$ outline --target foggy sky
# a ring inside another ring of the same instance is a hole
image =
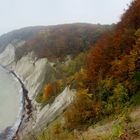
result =
[[[14,29],[17,29],[22,27],[40,25],[51,25],[67,23],[83,22],[86,23],[95,23],[108,24],[115,23],[119,21],[120,17],[124,11],[124,9],[127,9],[127,4],[131,4],[129,3],[133,0],[0,0],[0,34],[10,31]]]

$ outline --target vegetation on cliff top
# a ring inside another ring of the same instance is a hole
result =
[[[72,88],[76,89],[77,91],[75,99],[69,107],[65,110],[58,123],[53,125],[49,126],[47,130],[43,130],[39,136],[36,137],[41,140],[45,140],[45,136],[50,137],[46,139],[76,139],[75,134],[75,130],[79,131],[79,133],[90,126],[94,126],[95,124],[103,119],[114,116],[125,114],[130,107],[140,105],[140,9],[140,0],[134,0],[126,11],[122,16],[120,21],[116,26],[84,24],[76,24],[52,26],[46,28],[42,27],[30,34],[31,37],[27,41],[22,47],[16,48],[16,58],[18,59],[30,52],[33,51],[38,58],[42,58],[47,57],[50,61],[54,63],[52,67],[53,67],[55,75],[53,80],[46,82],[40,94],[36,97],[36,101],[44,107],[48,103],[52,103],[56,96],[68,85]],[[112,139],[119,137],[119,139],[123,138],[125,133],[121,130],[124,130],[122,125],[115,126],[118,131],[112,137]],[[131,121],[126,116],[122,119],[126,121]],[[21,40],[26,38],[22,36]]]
[[[76,24],[68,24],[52,26],[49,26],[38,34],[38,35],[26,42],[24,46],[16,50],[17,59],[18,59],[29,52],[34,51],[38,58],[41,58],[46,57],[51,60],[59,59],[62,62],[67,55],[72,55],[74,56],[78,54],[83,51],[87,50],[90,46],[94,44],[104,31],[106,31],[111,30],[114,25],[110,26],[109,25],[83,24],[78,23]]]
[[[121,20],[117,25],[114,30],[103,34],[102,36],[92,48],[90,45],[84,54],[85,56],[82,65],[80,60],[76,57],[63,67],[64,68],[65,76],[61,80],[62,83],[66,83],[66,81],[70,84],[72,88],[77,88],[77,93],[76,97],[74,101],[70,106],[64,113],[64,123],[66,124],[60,123],[58,128],[52,129],[61,136],[65,133],[62,131],[69,132],[70,138],[74,129],[80,130],[85,128],[96,123],[104,118],[114,115],[122,114],[124,112],[131,106],[139,105],[140,97],[139,90],[140,92],[140,9],[140,0],[134,0],[129,7],[129,9],[122,15]],[[118,133],[117,137],[122,138],[123,140],[124,133]],[[81,67],[75,68],[75,63],[78,67],[78,63]],[[46,91],[44,93],[46,96]]]

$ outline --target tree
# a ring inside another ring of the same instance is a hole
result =
[[[43,95],[43,99],[48,100],[48,99],[53,93],[53,86],[51,84],[47,84],[44,88]]]
[[[104,36],[98,41],[93,49],[91,49],[87,58],[87,73],[90,83],[94,83],[93,84],[95,88],[97,86],[99,81],[103,78],[108,71],[111,66],[110,62],[114,59],[114,49],[111,44],[112,37],[112,33],[110,32],[111,33],[104,34]]]
[[[78,91],[77,95],[74,101],[65,113],[64,112],[65,124],[66,128],[70,129],[71,130],[75,129],[73,128],[82,129],[82,127],[85,127],[88,123],[88,125],[95,121],[99,116],[101,111],[101,107],[99,102],[93,101],[90,96],[89,97],[86,90],[80,90],[82,91]]]

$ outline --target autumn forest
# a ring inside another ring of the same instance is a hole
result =
[[[55,102],[57,97],[61,96],[66,89],[67,88],[74,93],[72,102],[60,114],[53,118],[51,122],[49,123],[37,133],[31,130],[29,132],[28,139],[37,140],[136,140],[140,139],[140,120],[139,116],[140,112],[140,38],[140,0],[133,0],[126,10],[122,13],[119,23],[109,25],[93,24],[81,23],[57,25],[44,27],[32,28],[34,27],[25,28],[19,31],[11,32],[6,39],[6,35],[0,38],[0,43],[1,47],[0,52],[4,51],[4,46],[8,44],[15,37],[20,40],[25,40],[22,46],[15,48],[15,66],[24,56],[28,56],[30,52],[34,57],[33,65],[29,63],[29,66],[34,70],[39,60],[48,59],[45,69],[47,71],[42,78],[43,80],[40,90],[34,97],[34,101],[40,111],[47,107],[49,108]],[[51,113],[55,110],[56,115],[61,109],[56,111],[54,107]],[[42,74],[38,74],[41,69],[37,69],[37,76]],[[26,76],[30,70],[27,69],[27,73]],[[30,83],[34,85],[34,81]]]
[[[87,40],[88,36],[83,36],[86,37],[75,42],[78,48],[74,48],[71,56],[71,61],[67,65],[63,62],[65,57],[61,57],[61,55],[59,55],[59,51],[66,55],[70,55],[72,53],[69,52],[71,48],[57,48],[60,49],[56,52],[60,58],[59,64],[55,66],[62,74],[55,79],[58,79],[50,83],[46,84],[41,93],[37,98],[38,102],[42,103],[42,106],[48,102],[50,102],[53,100],[53,96],[63,89],[66,85],[69,85],[77,91],[76,97],[74,101],[70,106],[64,113],[64,117],[66,121],[64,126],[59,125],[58,135],[60,132],[60,138],[62,129],[67,129],[71,135],[73,130],[77,129],[79,130],[84,129],[102,120],[111,116],[114,117],[118,117],[118,114],[122,115],[126,115],[128,110],[134,106],[139,105],[140,101],[140,9],[140,0],[136,0],[131,3],[128,10],[121,16],[121,21],[117,25],[113,25],[109,27],[105,27],[100,31],[103,31],[99,38],[97,33],[96,31],[96,42]],[[63,46],[64,41],[57,43]],[[125,139],[124,132],[120,136]],[[95,36],[95,34],[91,34],[92,30],[90,33],[91,36]],[[77,39],[78,35],[76,35],[75,39]],[[57,131],[58,128],[53,128]],[[129,118],[123,117],[127,120]],[[62,38],[58,40],[61,41]],[[112,139],[114,138],[112,135]]]

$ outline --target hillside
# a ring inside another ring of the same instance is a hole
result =
[[[12,42],[23,41],[29,40],[30,39],[36,35],[36,34],[42,30],[43,30],[47,27],[39,26],[37,27],[28,27],[12,31],[0,36],[0,53],[4,50],[7,45]]]
[[[39,139],[45,140],[45,138],[56,139],[79,139],[94,140],[92,139],[101,140],[112,140],[116,139],[121,140],[127,140],[132,139],[136,140],[140,139],[140,129],[139,120],[138,113],[139,115],[140,91],[140,9],[140,0],[134,0],[124,14],[122,15],[121,20],[115,27],[114,31],[105,33],[89,51],[83,54],[81,54],[74,59],[67,65],[63,65],[62,68],[65,76],[61,80],[62,86],[65,83],[70,84],[72,88],[76,89],[77,93],[75,99],[65,112],[55,121],[51,124],[40,134]],[[54,89],[54,83],[48,83],[44,88],[42,92],[37,101],[42,103],[46,100],[47,104],[51,98],[53,94],[52,89]],[[82,64],[79,62],[83,62]],[[57,81],[58,83],[61,81]],[[111,133],[107,132],[110,131]]]
[[[80,53],[80,52],[88,50],[90,46],[94,44],[101,35],[103,32],[111,30],[113,28],[113,24],[112,26],[106,25],[102,25],[86,24],[78,23],[76,24],[66,24],[62,25],[50,26],[46,27],[46,30],[41,31],[38,35],[31,39],[27,41],[23,47],[16,50],[17,58],[18,59],[29,52],[34,51],[37,57],[41,58],[46,57],[50,59],[57,58],[63,59],[67,55],[72,55],[74,56]]]
[[[78,23],[76,24],[68,24],[53,26],[48,26],[26,37],[21,38],[26,42],[19,47],[15,46],[5,46],[5,50],[0,56],[2,62],[8,69],[13,70],[18,74],[27,88],[29,97],[32,103],[32,111],[28,120],[28,115],[26,114],[18,131],[15,137],[20,137],[20,139],[31,140],[83,140],[140,140],[140,117],[139,119],[140,109],[140,9],[140,0],[134,0],[122,16],[119,23],[116,25],[99,25]],[[5,58],[9,58],[9,61],[4,63]],[[12,40],[17,38],[16,34],[12,39]]]
[[[67,24],[54,26],[40,27],[29,27],[22,29],[17,30],[4,35],[6,39],[4,44],[0,47],[4,49],[0,55],[0,64],[11,71],[14,71],[20,78],[24,85],[28,91],[28,96],[31,101],[32,105],[24,107],[23,118],[20,126],[17,133],[22,140],[25,133],[28,137],[28,133],[33,130],[40,130],[40,127],[43,128],[61,114],[69,105],[72,102],[74,93],[76,92],[70,89],[70,85],[73,80],[72,76],[81,69],[84,64],[85,59],[87,51],[89,50],[90,46],[95,44],[99,37],[105,32],[110,32],[114,29],[114,25],[101,25],[77,23],[78,24]],[[3,42],[3,35],[1,39]],[[29,114],[29,110],[31,110]]]

